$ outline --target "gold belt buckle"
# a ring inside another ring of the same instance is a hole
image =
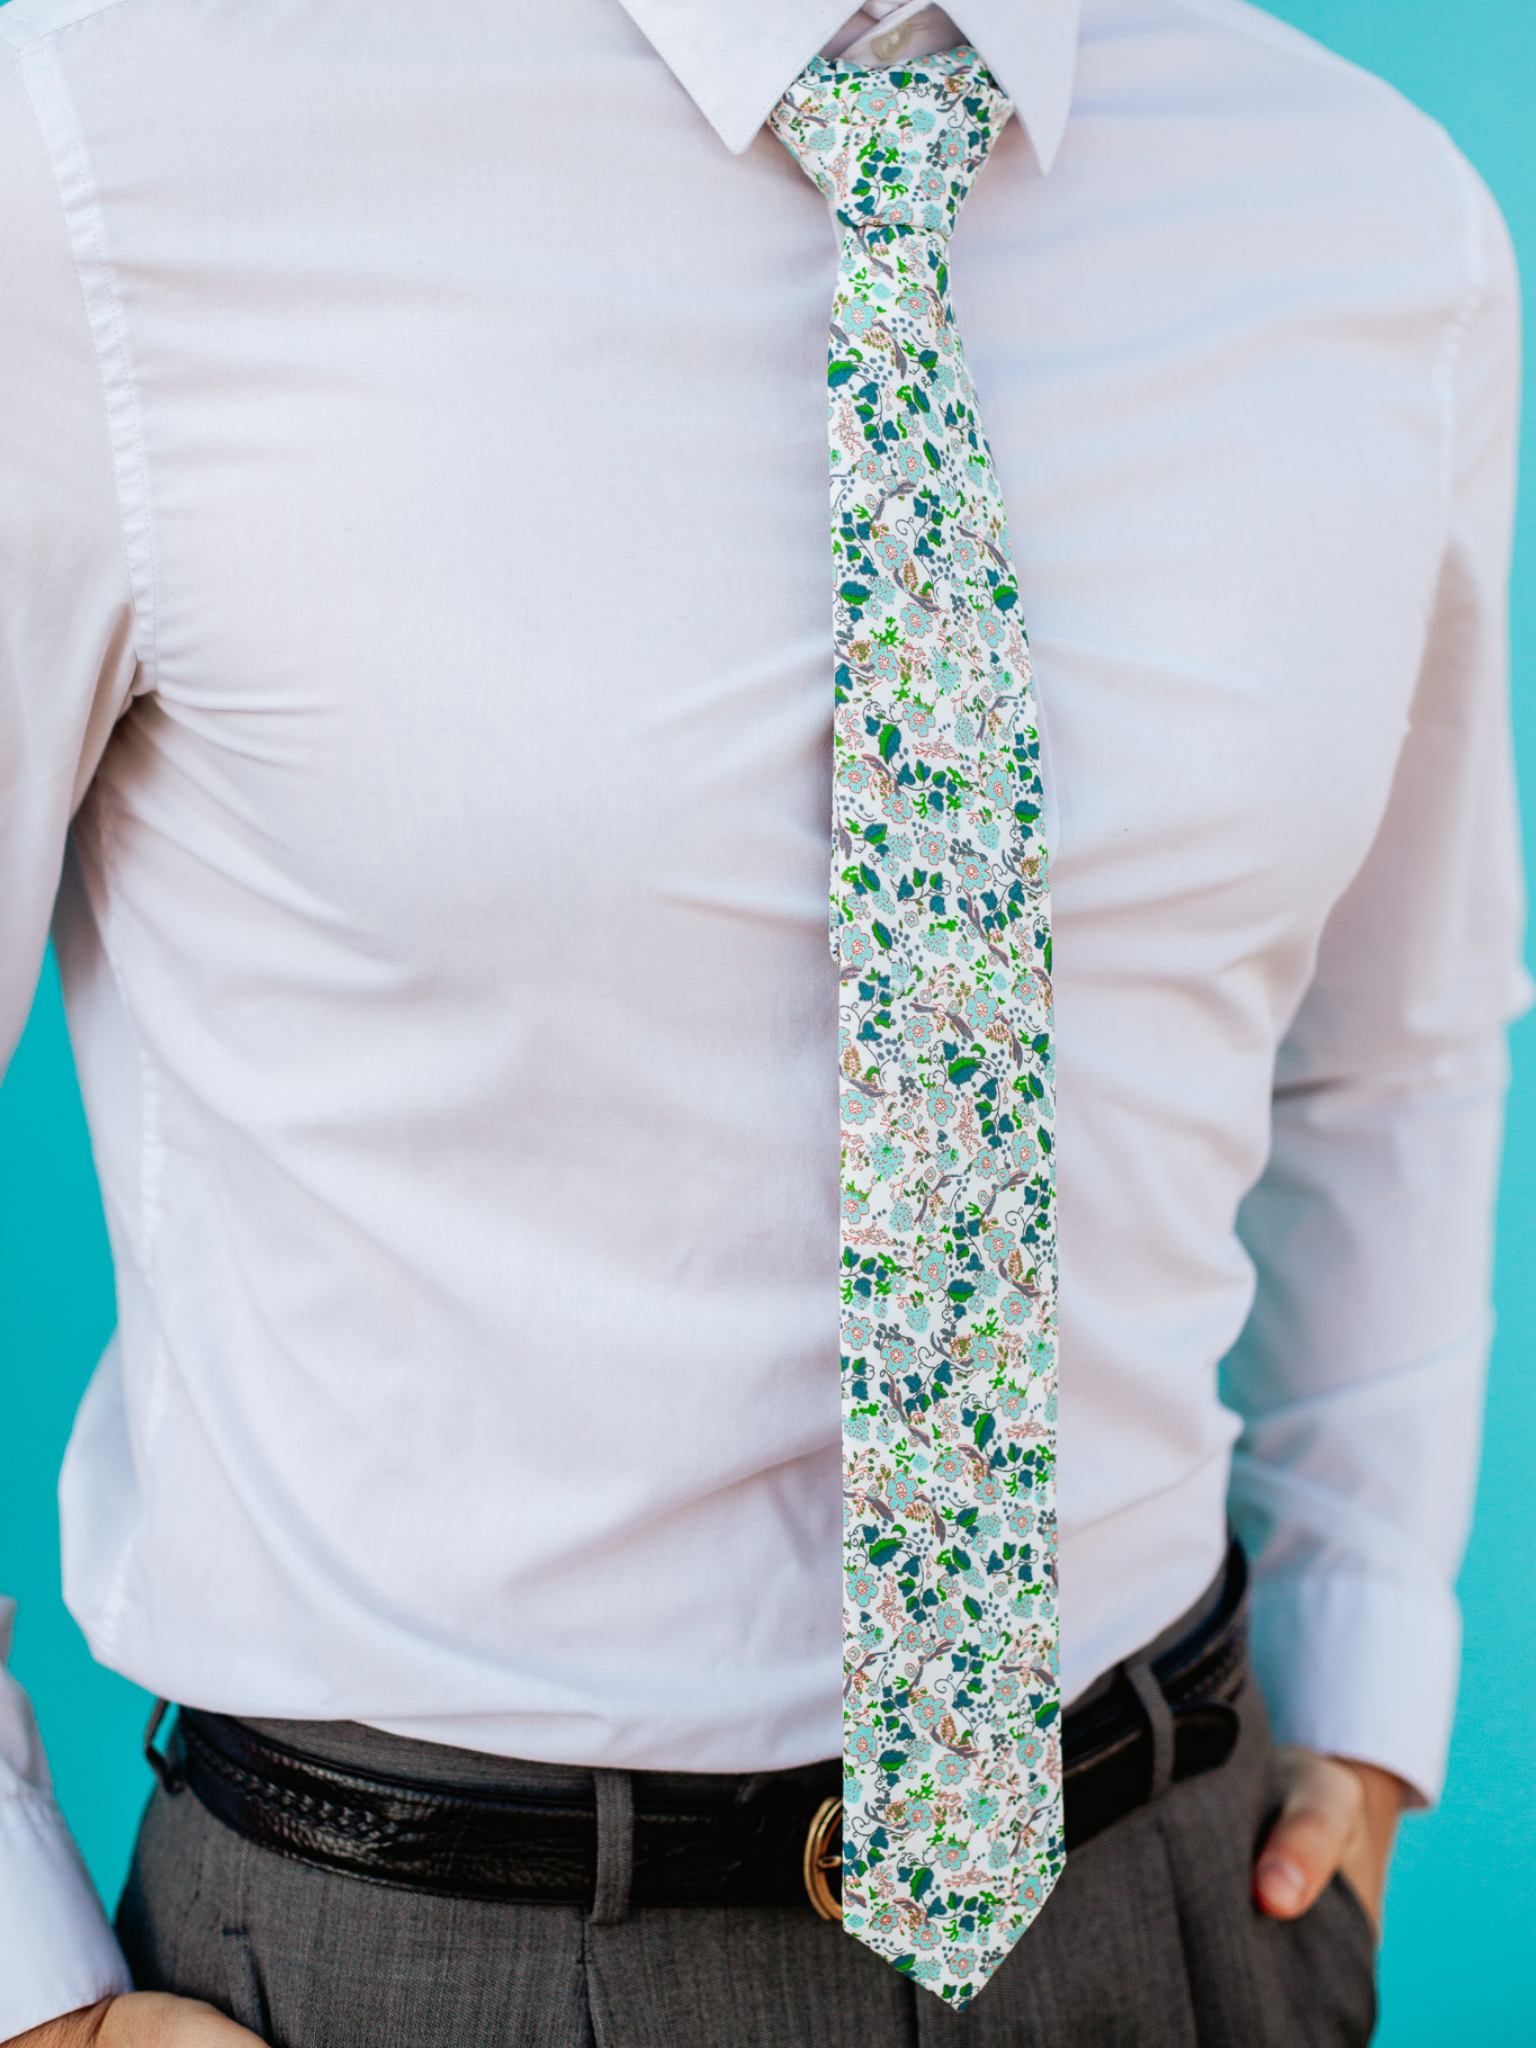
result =
[[[803,1873],[805,1888],[813,1909],[822,1920],[840,1923],[844,1917],[840,1896],[842,1857],[841,1828],[843,1805],[842,1799],[829,1797],[822,1802],[811,1821],[804,1848]],[[838,1889],[834,1891],[830,1878],[832,1873],[837,1873]]]

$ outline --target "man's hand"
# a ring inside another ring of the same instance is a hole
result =
[[[1277,1753],[1283,1794],[1280,1814],[1260,1851],[1255,1870],[1255,1892],[1262,1909],[1281,1920],[1297,1918],[1314,1904],[1335,1873],[1341,1871],[1358,1895],[1379,1932],[1387,1869],[1401,1812],[1410,1793],[1401,1780],[1377,1767],[1289,1746]],[[4,2048],[253,2048],[259,2038],[202,2002],[155,1993],[132,1993],[103,2001],[18,2035]]]
[[[1279,1920],[1294,1919],[1312,1907],[1335,1873],[1341,1871],[1359,1897],[1379,1936],[1388,1865],[1401,1812],[1411,1794],[1401,1779],[1375,1766],[1288,1746],[1278,1752],[1282,1789],[1282,1809],[1257,1858],[1254,1891],[1262,1909]]]
[[[129,1993],[62,2016],[14,2037],[4,2048],[259,2048],[259,2038],[203,2002],[159,1993]]]

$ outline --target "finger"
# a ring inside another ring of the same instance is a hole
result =
[[[215,2008],[199,2000],[162,1993],[145,1992],[125,1994],[111,2002],[94,2048],[255,2048],[259,2038]]]
[[[1406,1782],[1382,1768],[1343,1758],[1339,1760],[1361,1781],[1363,1805],[1361,1827],[1341,1862],[1341,1871],[1364,1906],[1379,1937],[1381,1929],[1387,1874],[1399,1822],[1405,1807],[1413,1802],[1415,1795]]]
[[[1258,1904],[1274,1918],[1293,1919],[1310,1909],[1336,1872],[1360,1825],[1362,1794],[1358,1778],[1346,1767],[1308,1752],[1294,1752],[1286,1759],[1283,1774],[1285,1790],[1280,1813],[1259,1855],[1255,1871],[1255,1888]]]

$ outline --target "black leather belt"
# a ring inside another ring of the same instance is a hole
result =
[[[215,1817],[251,1842],[301,1862],[375,1882],[456,1898],[592,1906],[597,1879],[598,1833],[596,1803],[454,1790],[338,1767],[263,1738],[224,1715],[183,1708],[166,1755],[152,1748],[164,1702],[152,1719],[146,1750],[167,1791],[187,1786]],[[1246,1569],[1236,1544],[1229,1553],[1220,1597],[1206,1620],[1141,1671],[1120,1666],[1112,1686],[1064,1718],[1066,1844],[1071,1851],[1147,1801],[1154,1790],[1224,1764],[1238,1739],[1236,1699],[1246,1678]],[[840,1764],[835,1758],[808,1771],[719,1780],[706,1796],[659,1801],[646,1790],[655,1774],[635,1772],[631,1901],[635,1905],[812,1903],[826,1917],[837,1917],[835,1868]],[[818,1874],[817,1849],[829,1844],[830,1883]]]

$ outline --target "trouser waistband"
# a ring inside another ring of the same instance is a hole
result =
[[[737,1775],[571,1769],[450,1750],[343,1724],[252,1722],[184,1708],[167,1755],[149,1754],[168,1792],[188,1785],[210,1812],[247,1839],[294,1859],[380,1882],[447,1896],[584,1905],[600,1918],[621,1918],[632,1904],[804,1904],[819,1899],[809,1876],[812,1841],[826,1842],[841,1782],[838,1759],[789,1771]],[[1074,1849],[1169,1787],[1225,1763],[1238,1738],[1236,1699],[1246,1676],[1246,1568],[1235,1543],[1202,1619],[1170,1645],[1130,1659],[1063,1718],[1063,1751],[1067,1846]]]

